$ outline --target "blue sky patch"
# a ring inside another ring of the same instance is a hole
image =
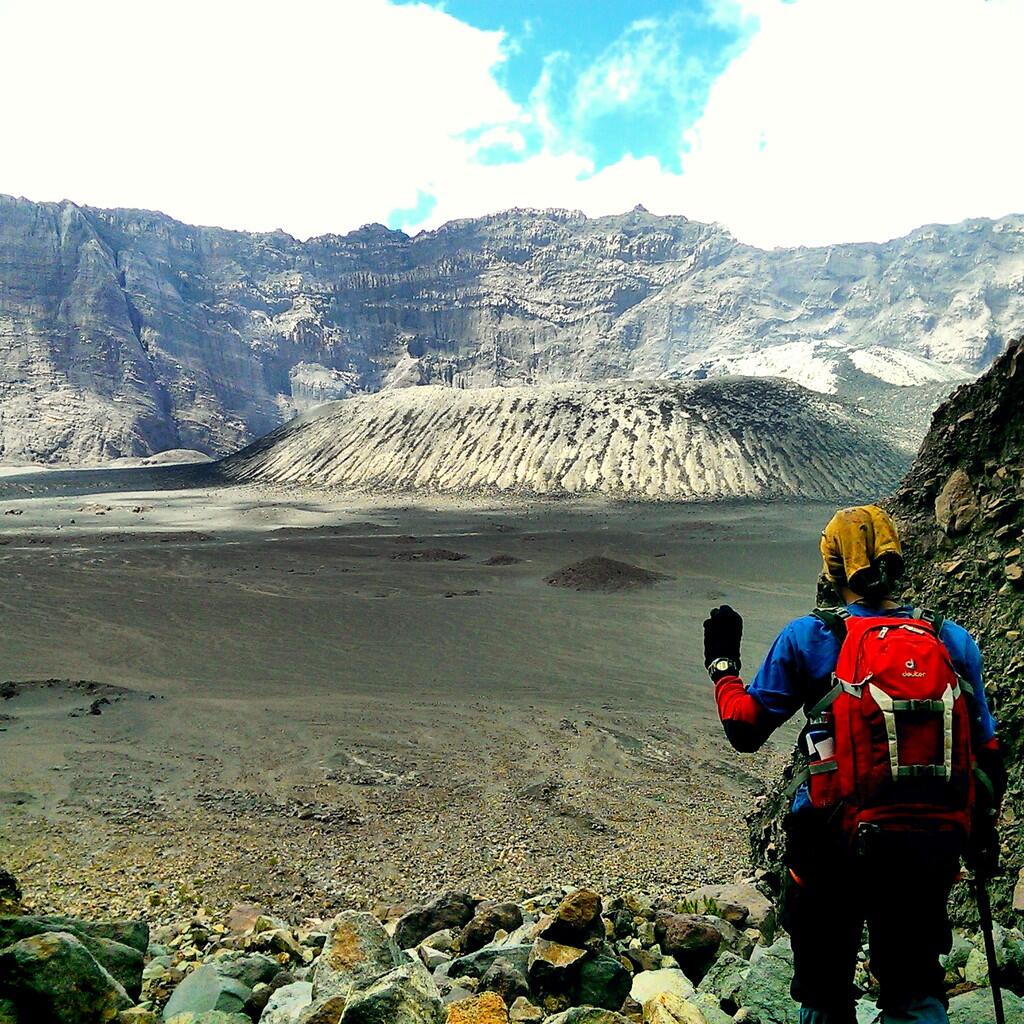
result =
[[[437,202],[436,196],[422,190],[417,190],[416,202],[410,207],[397,208],[388,215],[387,224],[391,228],[399,230],[405,230],[420,223],[430,216]]]
[[[496,79],[511,97],[539,121],[522,132],[524,145],[518,149],[507,145],[480,148],[476,158],[489,164],[522,160],[545,148],[553,152],[575,151],[593,160],[595,173],[627,156],[656,158],[664,169],[679,173],[683,133],[699,119],[714,81],[757,30],[756,19],[745,17],[727,0],[608,0],[601,2],[542,0],[440,0],[432,5],[477,28],[505,32],[507,59],[495,70]]]

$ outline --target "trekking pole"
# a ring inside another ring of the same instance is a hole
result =
[[[984,875],[979,869],[974,871],[974,884],[976,900],[979,912],[979,919],[982,930],[988,966],[988,970],[994,1005],[996,1024],[1005,1024],[1005,1018],[1001,992],[999,985],[999,973],[994,938],[990,900]]]

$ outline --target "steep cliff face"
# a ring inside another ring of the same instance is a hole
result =
[[[985,661],[986,691],[999,722],[1012,780],[1001,829],[1007,870],[995,886],[1000,907],[1008,911],[1015,883],[1024,868],[1024,833],[1020,821],[1024,798],[1024,596],[1024,341],[1015,342],[980,380],[957,391],[935,414],[933,424],[919,455],[892,504],[905,539],[910,587],[907,599],[937,609],[970,629],[980,644]]]
[[[839,500],[892,487],[911,457],[885,441],[842,402],[782,381],[730,378],[717,381],[534,386],[457,391],[435,386],[384,393],[337,402],[289,424],[220,464],[220,470],[232,479],[408,491],[422,489],[459,493],[504,492],[549,495],[600,493],[640,500],[681,500],[732,497],[805,496]]]
[[[642,212],[591,220],[566,211],[515,211],[451,224],[413,238],[377,225],[300,242],[283,233],[253,234],[187,226],[155,212],[79,208],[0,197],[0,459],[91,460],[184,446],[224,454],[323,400],[411,385],[436,383],[468,388],[622,378],[701,378],[730,373],[777,375],[890,412],[897,427],[914,433],[922,417],[950,387],[988,365],[1024,312],[1024,217],[922,229],[893,243],[765,252],[739,244],[720,227]]]

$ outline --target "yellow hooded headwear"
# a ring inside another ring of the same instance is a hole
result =
[[[837,587],[845,585],[861,596],[880,596],[887,592],[903,571],[902,549],[894,522],[884,510],[872,504],[839,510],[823,530],[820,548],[823,560],[823,574]]]

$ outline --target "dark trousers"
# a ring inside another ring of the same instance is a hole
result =
[[[948,897],[959,868],[961,844],[957,837],[939,832],[872,832],[851,848],[828,830],[828,824],[812,811],[802,811],[787,818],[787,865],[798,878],[786,878],[782,921],[792,940],[795,970],[791,996],[805,1007],[831,1011],[837,1021],[855,1021],[853,978],[865,923],[869,934],[869,969],[880,984],[880,1009],[898,1011],[917,1000],[932,996],[945,1003],[944,975],[938,957],[951,949],[952,937],[947,910]]]

